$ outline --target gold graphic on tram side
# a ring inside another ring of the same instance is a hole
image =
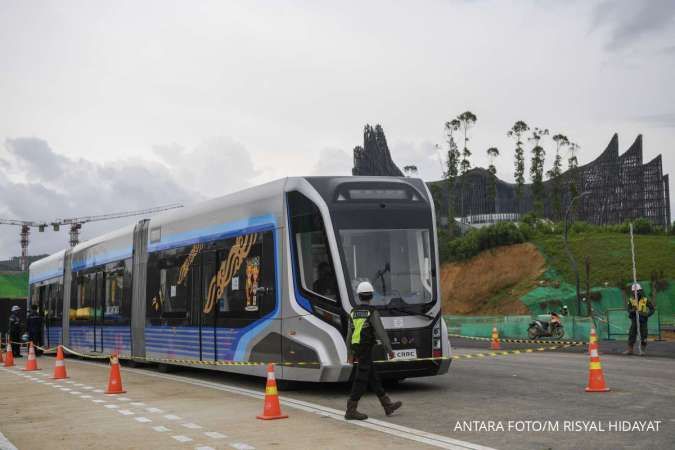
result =
[[[206,303],[203,310],[204,314],[209,314],[213,310],[216,300],[222,297],[225,290],[229,285],[234,274],[238,272],[242,264],[248,255],[257,239],[257,234],[253,233],[248,235],[237,237],[235,243],[231,249],[226,260],[223,260],[218,271],[210,281]]]
[[[245,291],[246,297],[246,304],[245,311],[258,311],[257,298],[258,281],[260,272],[260,256],[255,257],[249,258],[248,257],[246,267],[246,287]]]
[[[159,312],[160,309],[165,300],[163,290],[160,288],[158,295],[154,296],[152,300],[152,305],[155,311]]]
[[[190,252],[184,261],[181,265],[179,272],[179,277],[176,285],[181,285],[185,283],[191,267],[195,259],[204,248],[204,244],[194,244]]]

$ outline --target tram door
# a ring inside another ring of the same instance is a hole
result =
[[[94,352],[103,352],[103,331],[102,331],[105,306],[105,300],[104,279],[105,275],[103,271],[98,271],[94,274],[91,274],[92,276],[91,282],[94,282],[92,321],[93,335],[92,346],[91,350]]]

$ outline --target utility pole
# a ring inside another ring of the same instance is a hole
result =
[[[566,210],[564,224],[564,239],[565,249],[572,266],[576,279],[576,285],[577,315],[581,315],[580,287],[579,270],[575,258],[570,250],[568,241],[569,219],[569,215],[573,205],[579,199],[590,194],[590,191],[585,191],[580,194],[572,198]]]

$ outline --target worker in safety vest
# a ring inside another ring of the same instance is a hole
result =
[[[655,309],[651,301],[645,296],[642,287],[636,283],[632,285],[632,295],[628,302],[627,308],[629,317],[631,321],[628,342],[628,347],[624,354],[629,355],[634,354],[633,349],[637,336],[637,329],[638,323],[636,315],[639,317],[639,327],[641,343],[640,344],[643,352],[645,351],[648,332],[648,318],[654,313]]]
[[[372,351],[377,339],[381,342],[390,358],[394,357],[390,342],[382,324],[380,316],[376,309],[369,304],[374,292],[373,286],[368,282],[361,282],[357,288],[357,294],[362,304],[354,308],[351,313],[347,337],[348,363],[356,362],[356,370],[345,416],[346,420],[366,420],[368,416],[357,411],[358,402],[369,385],[378,397],[387,416],[391,415],[394,411],[401,407],[401,402],[392,402],[383,389],[382,384],[373,362]]]

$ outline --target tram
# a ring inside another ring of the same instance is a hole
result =
[[[430,193],[422,180],[397,177],[289,177],[144,220],[33,262],[29,268],[30,303],[37,305],[45,318],[45,345],[52,346],[61,343],[81,352],[107,354],[114,351],[126,359],[188,365],[265,377],[264,362],[278,362],[277,375],[279,379],[318,382],[341,382],[350,378],[345,338],[349,313],[358,300],[355,291],[359,281],[370,281],[376,290],[372,303],[379,311],[397,357],[379,365],[382,376],[399,379],[448,373],[452,351],[441,312],[435,214]]]

